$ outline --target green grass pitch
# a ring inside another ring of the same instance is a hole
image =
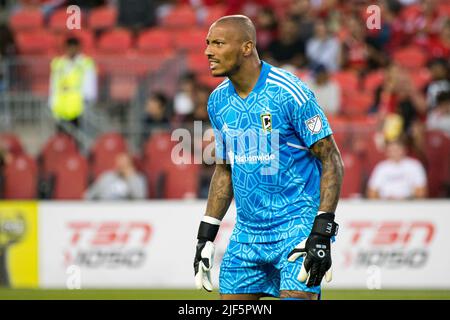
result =
[[[177,290],[152,290],[144,289],[140,290],[118,289],[104,289],[100,290],[96,289],[72,290],[34,289],[0,289],[0,300],[75,300],[79,299],[90,300],[161,300],[199,300],[218,299],[219,297],[217,290],[211,293],[197,290],[187,290],[183,289]],[[450,290],[330,290],[323,290],[323,299],[328,300],[395,300],[399,299],[412,300],[450,300]]]

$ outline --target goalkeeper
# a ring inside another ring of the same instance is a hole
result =
[[[256,33],[253,23],[246,16],[224,16],[211,25],[207,36],[205,52],[212,75],[218,77],[228,77],[209,95],[208,112],[212,126],[215,131],[215,149],[216,165],[209,192],[206,213],[200,224],[194,266],[196,287],[212,291],[212,284],[210,278],[214,252],[214,241],[222,219],[227,211],[234,195],[237,211],[237,221],[221,265],[219,287],[222,299],[234,299],[251,300],[269,296],[291,299],[319,299],[322,279],[331,280],[331,240],[337,233],[337,225],[334,220],[343,176],[343,163],[327,120],[314,95],[304,83],[291,73],[260,60],[256,48]]]

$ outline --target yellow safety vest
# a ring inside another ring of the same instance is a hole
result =
[[[75,62],[71,61],[66,57],[58,57],[53,59],[51,63],[51,69],[53,84],[54,85],[53,92],[54,95],[52,109],[54,116],[59,119],[69,121],[75,119],[81,115],[84,109],[83,96],[83,81],[85,73],[91,68],[95,68],[93,60],[91,58],[84,56],[79,56]]]

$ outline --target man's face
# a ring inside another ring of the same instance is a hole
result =
[[[78,54],[79,50],[79,46],[77,45],[68,45],[66,48],[66,52],[69,57],[74,57]]]
[[[237,28],[234,28],[226,24],[213,24],[209,31],[206,39],[207,47],[204,54],[208,57],[209,65],[211,72],[214,77],[227,76],[231,75],[238,71],[243,60],[243,43]]]

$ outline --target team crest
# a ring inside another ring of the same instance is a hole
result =
[[[266,113],[261,115],[262,127],[264,131],[271,131],[272,129],[272,117],[270,113]]]
[[[318,115],[315,116],[305,121],[306,124],[309,131],[313,134],[318,134],[322,129],[322,121],[320,116]]]

